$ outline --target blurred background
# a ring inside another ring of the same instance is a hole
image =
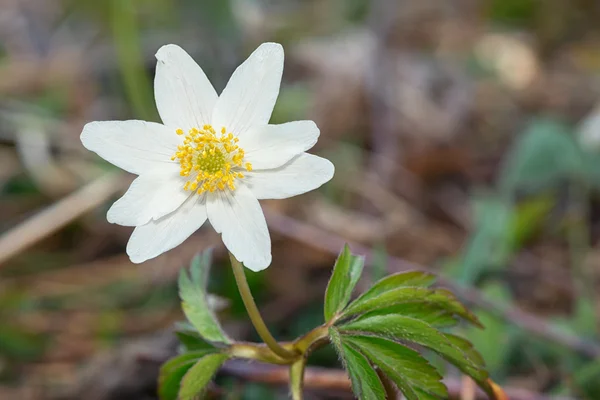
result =
[[[205,227],[178,248],[142,265],[133,265],[123,251],[132,229],[109,224],[104,216],[111,203],[121,195],[132,179],[83,148],[78,137],[84,124],[93,120],[124,119],[158,120],[153,98],[154,54],[162,44],[178,43],[198,61],[220,93],[232,71],[257,45],[267,40],[283,43],[286,53],[284,79],[272,123],[313,118],[321,129],[321,138],[313,152],[331,159],[337,167],[334,180],[317,191],[290,200],[262,202],[273,240],[273,265],[263,273],[247,273],[253,290],[275,337],[291,339],[322,323],[322,298],[334,259],[346,240],[369,261],[362,287],[389,273],[413,268],[432,270],[477,312],[487,329],[459,328],[484,356],[492,376],[515,399],[600,399],[600,341],[598,336],[600,257],[600,2],[595,0],[39,0],[0,0],[0,399],[154,399],[158,366],[177,350],[172,325],[182,319],[175,280],[179,271],[199,251],[215,245],[215,257],[209,289],[224,326],[236,339],[257,340],[240,301],[221,243],[211,227]],[[286,399],[286,376],[283,372],[233,364],[221,372],[210,392],[213,399]],[[308,399],[352,398],[333,350],[325,349],[310,357],[315,373],[306,377]],[[438,361],[456,398],[471,399],[470,384]]]

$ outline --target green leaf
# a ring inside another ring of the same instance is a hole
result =
[[[475,363],[460,348],[456,346],[443,334],[425,322],[409,317],[392,314],[390,315],[379,315],[350,322],[339,327],[341,333],[354,334],[358,332],[386,337],[395,340],[402,340],[421,345],[432,350],[459,368],[459,369],[479,382],[487,380],[487,373],[482,366]]]
[[[494,396],[489,398],[495,398],[494,391],[488,380],[489,377],[486,368],[485,362],[482,356],[475,348],[471,342],[459,336],[447,333],[444,335],[453,345],[462,350],[463,353],[473,366],[475,364],[481,373],[473,374],[471,368],[465,364],[461,364],[453,363],[456,367],[464,373],[472,377],[477,384],[487,393],[491,396]]]
[[[427,272],[417,271],[412,271],[408,272],[403,272],[390,275],[378,281],[367,291],[358,298],[357,301],[364,301],[375,297],[384,292],[403,287],[428,287],[435,282],[436,276]]]
[[[186,352],[192,351],[210,349],[217,349],[213,345],[205,340],[197,331],[185,329],[186,330],[179,330],[175,332],[176,336],[178,337],[179,341],[184,348]]]
[[[385,399],[385,390],[377,374],[364,355],[344,343],[342,346],[347,367],[351,380],[354,393],[362,400],[376,400]]]
[[[448,327],[453,326],[458,322],[458,318],[461,318],[480,328],[484,328],[476,315],[469,310],[455,297],[453,293],[446,289],[436,289],[431,291],[429,295],[423,299],[412,302],[397,304],[386,309],[379,310],[378,314],[383,314],[383,311],[390,311],[387,313],[392,313],[407,316],[422,320],[436,327]]]
[[[333,344],[336,350],[336,351],[342,347],[341,336],[339,332],[336,328],[332,327],[330,327],[328,332],[331,343]],[[344,368],[346,368],[345,362],[345,358],[341,358]]]
[[[364,314],[356,319],[368,318],[375,315],[397,314],[410,317],[421,320],[437,328],[449,328],[457,325],[459,321],[455,314],[450,312],[447,310],[442,308],[437,304],[429,302],[426,300],[416,300],[411,302],[403,303],[375,310]]]
[[[464,338],[450,333],[444,333],[444,336],[455,346],[462,350],[466,358],[474,364],[479,366],[484,369],[485,366],[485,362],[483,358],[479,352],[475,348],[471,342]]]
[[[362,272],[364,264],[364,257],[351,255],[349,246],[345,245],[336,262],[334,267],[333,272],[326,290],[325,299],[324,312],[325,320],[329,321],[345,308],[349,301],[353,290]]]
[[[205,290],[207,281],[208,271],[211,261],[211,250],[207,250],[195,257],[191,264],[190,270],[191,280],[185,270],[182,270],[179,277],[179,292],[182,303],[182,308],[188,320],[206,340],[217,342],[231,343],[231,341],[222,330],[216,318],[209,307],[206,297]]]
[[[425,272],[417,271],[412,271],[410,272],[398,273],[385,277],[377,282],[368,290],[360,296],[351,304],[349,308],[344,314],[349,315],[349,309],[356,307],[360,307],[360,304],[372,300],[389,291],[405,287],[414,287],[425,288],[430,286],[435,281],[436,277],[433,275]]]
[[[417,352],[396,342],[380,338],[364,336],[350,336],[342,335],[342,342],[348,343],[357,349],[381,369],[399,388],[408,400],[437,399],[444,399],[448,397],[447,387],[441,382],[442,377],[430,363]]]
[[[158,395],[161,400],[177,400],[181,381],[184,376],[197,360],[212,352],[211,350],[203,350],[199,351],[195,351],[183,354],[172,358],[161,366],[158,381]]]
[[[342,315],[342,318],[346,318],[355,315],[379,309],[393,306],[397,304],[412,302],[426,298],[432,292],[429,288],[415,287],[401,287],[395,289],[383,292],[376,296],[360,297],[349,305]]]
[[[194,364],[188,371],[183,378],[179,395],[179,399],[184,400],[194,400],[205,388],[221,365],[230,357],[226,354],[215,353],[217,354],[209,354],[203,357]]]
[[[437,305],[441,308],[454,315],[464,319],[469,322],[481,328],[484,328],[477,316],[461,303],[451,291],[441,288],[443,289],[436,289],[427,299],[430,303]]]
[[[443,326],[451,324],[448,316],[455,317],[460,317],[478,326],[482,326],[475,314],[471,312],[455,297],[453,293],[445,289],[431,289],[420,287],[402,287],[391,290],[380,292],[376,295],[361,296],[357,300],[350,304],[343,314],[343,318],[358,314],[371,312],[375,310],[382,310],[376,314],[381,314],[385,312],[403,314],[409,315],[414,314],[415,318],[430,320],[438,323]],[[424,305],[423,309],[414,308],[414,303],[420,303]],[[439,310],[434,314],[425,315],[425,311],[434,311],[436,307]]]
[[[361,400],[385,400],[385,390],[377,374],[363,354],[342,342],[339,333],[331,327],[330,332],[330,337],[342,362],[350,377],[353,393]]]

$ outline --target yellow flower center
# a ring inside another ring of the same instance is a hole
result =
[[[231,133],[227,133],[226,128],[222,127],[219,136],[211,125],[204,125],[201,130],[193,127],[185,136],[183,144],[178,146],[178,151],[172,156],[171,160],[178,160],[180,164],[180,175],[189,178],[184,185],[185,190],[195,191],[199,194],[227,189],[235,190],[235,180],[243,178],[244,174],[240,170],[252,171],[251,163],[243,163],[244,151],[237,145],[238,139]],[[183,129],[177,129],[176,132],[179,136],[184,134]]]

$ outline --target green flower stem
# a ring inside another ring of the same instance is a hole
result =
[[[329,343],[329,326],[325,325],[316,328],[312,330],[303,336],[295,340],[293,347],[300,353],[306,355],[313,349],[320,347],[325,344]]]
[[[280,357],[263,344],[238,342],[230,345],[227,351],[231,357],[242,359],[246,359],[259,361],[271,364],[282,365],[289,365],[296,361]]]
[[[306,359],[303,357],[295,362],[290,366],[290,370],[289,374],[290,378],[290,390],[293,400],[303,400],[303,388],[304,374],[306,363]]]
[[[257,307],[247,282],[244,270],[242,265],[230,252],[230,258],[234,275],[237,283],[238,289],[250,319],[258,334],[266,345],[277,355],[282,358],[290,360],[295,360],[300,356],[296,352],[286,349],[277,342],[268,329]]]
[[[299,360],[302,354],[305,359],[311,351],[324,345],[329,342],[328,331],[328,326],[324,325],[316,328],[292,342],[282,342],[281,345],[284,349],[295,352],[296,356],[292,359],[280,357],[269,348],[263,344],[244,342],[237,342],[230,345],[228,349],[229,354],[233,357],[245,359],[250,359],[278,365],[291,365],[295,363]]]

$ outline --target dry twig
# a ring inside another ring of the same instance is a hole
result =
[[[23,250],[58,230],[84,213],[98,206],[124,187],[126,181],[121,173],[109,173],[95,180],[33,216],[18,226],[0,236],[0,265]]]

